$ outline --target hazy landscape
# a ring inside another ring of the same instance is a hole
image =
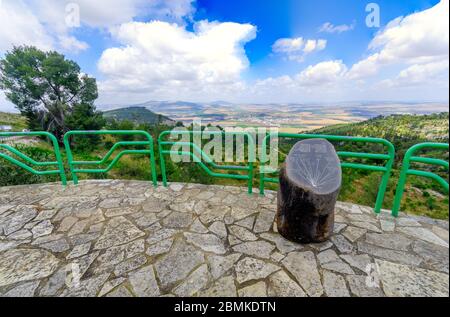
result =
[[[231,126],[250,127],[278,127],[283,132],[289,132],[308,131],[332,125],[361,122],[375,117],[396,114],[427,114],[447,112],[449,107],[448,102],[436,103],[428,103],[360,102],[354,102],[330,104],[235,104],[222,101],[207,103],[197,103],[178,101],[150,101],[145,103],[133,105],[112,106],[102,105],[98,109],[107,110],[131,107],[143,107],[156,113],[166,116],[175,121],[180,121],[187,125],[196,120],[201,120],[203,124],[218,125],[224,127]]]

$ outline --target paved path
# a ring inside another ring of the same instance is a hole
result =
[[[298,245],[285,240],[274,231],[273,221],[276,205],[276,194],[270,191],[266,197],[250,196],[241,188],[195,185],[171,184],[169,189],[161,187],[155,189],[145,182],[107,181],[90,181],[65,188],[58,184],[36,185],[0,188],[0,296],[7,296],[287,296],[449,296],[449,275],[448,222],[422,218],[403,216],[395,221],[388,213],[375,217],[370,208],[340,203],[337,208],[335,233],[330,242],[317,245]]]

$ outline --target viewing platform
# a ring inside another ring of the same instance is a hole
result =
[[[388,210],[378,215],[369,207],[345,203],[337,203],[334,233],[329,242],[303,245],[289,242],[278,234],[274,222],[277,205],[276,192],[267,191],[265,196],[247,193],[247,188],[170,183],[168,189],[162,186],[154,187],[148,182],[109,180],[81,181],[79,185],[43,184],[0,188],[0,296],[83,296],[142,297],[155,296],[260,297],[351,296],[370,297],[393,296],[449,296],[449,222],[402,214],[395,219]]]

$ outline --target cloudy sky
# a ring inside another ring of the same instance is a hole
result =
[[[220,100],[235,102],[317,102],[369,100],[412,101],[448,101],[449,81],[449,0],[345,0],[166,0],[0,0],[0,58],[15,45],[34,45],[45,50],[56,50],[79,63],[83,71],[97,78],[100,92],[99,104],[130,104],[153,100],[213,101]],[[0,92],[0,110],[13,110],[11,106]]]

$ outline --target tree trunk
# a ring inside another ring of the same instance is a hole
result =
[[[332,144],[323,139],[309,139],[297,143],[290,152],[280,172],[280,187],[278,193],[277,225],[279,233],[287,239],[292,241],[301,243],[324,242],[333,234],[335,205],[341,188],[342,174],[340,161]]]

